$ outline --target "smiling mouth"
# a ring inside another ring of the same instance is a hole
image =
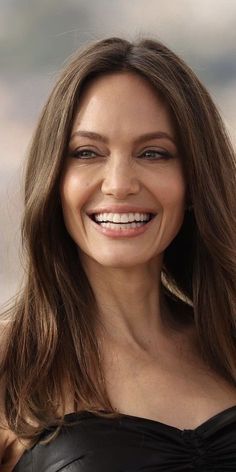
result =
[[[104,215],[95,214],[89,215],[90,219],[91,219],[97,224],[102,227],[106,228],[115,229],[126,229],[137,228],[145,225],[154,218],[157,214],[149,213],[147,214],[129,216],[128,218],[127,213],[125,216],[113,217],[113,218],[109,215],[104,216]]]

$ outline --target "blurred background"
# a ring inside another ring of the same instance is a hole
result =
[[[220,111],[232,140],[236,145],[236,0],[61,0],[0,0],[0,178],[0,308],[16,291],[22,276],[21,262],[19,257],[20,239],[20,222],[22,211],[22,177],[24,161],[32,134],[42,107],[64,62],[78,47],[91,41],[112,35],[121,36],[131,40],[141,35],[151,36],[164,42],[188,63],[207,87]]]

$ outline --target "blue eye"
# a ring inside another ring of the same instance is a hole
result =
[[[162,159],[167,160],[172,158],[171,154],[169,152],[162,150],[151,150],[151,149],[143,152],[140,156],[141,157],[143,157],[148,160],[158,160]]]
[[[80,159],[89,159],[94,157],[98,155],[92,150],[88,149],[80,149],[82,150],[76,149],[78,150],[73,151],[69,154],[71,158],[72,157]]]

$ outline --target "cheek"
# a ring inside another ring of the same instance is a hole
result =
[[[64,222],[68,232],[76,244],[79,245],[80,241],[80,228],[82,228],[82,218],[80,218],[80,213],[83,206],[88,198],[89,180],[81,178],[81,174],[68,170],[64,175],[61,180],[60,189],[60,197],[63,216]]]
[[[185,196],[186,190],[184,185],[178,185],[178,182],[174,181],[172,184],[167,190],[165,193],[164,199],[165,201],[166,207],[171,208],[176,208],[177,212],[178,210],[182,211],[182,210],[185,205]]]
[[[182,173],[178,172],[170,172],[159,176],[155,178],[152,175],[152,186],[153,192],[156,196],[163,208],[166,209],[175,207],[181,209],[185,205],[186,185]]]
[[[81,208],[86,201],[89,193],[89,188],[90,184],[89,180],[76,172],[69,171],[63,176],[60,187],[60,192],[61,202],[63,210],[67,212],[71,210],[72,211],[77,208]]]

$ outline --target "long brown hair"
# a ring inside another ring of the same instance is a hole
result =
[[[73,121],[85,84],[92,78],[115,71],[132,71],[147,79],[164,99],[174,119],[188,188],[188,201],[192,207],[187,210],[181,229],[165,252],[162,274],[162,288],[173,312],[182,312],[187,307],[197,330],[202,355],[207,363],[231,383],[236,386],[236,350],[235,335],[236,321],[236,216],[235,193],[236,185],[234,153],[219,115],[207,91],[189,67],[163,44],[155,40],[142,38],[132,42],[115,37],[93,42],[72,56],[59,78],[43,110],[33,138],[28,158],[25,180],[25,208],[22,226],[22,239],[25,252],[26,276],[24,288],[11,310],[12,325],[7,339],[0,371],[5,387],[5,415],[10,428],[20,437],[36,441],[39,433],[51,423],[59,424],[65,411],[65,396],[63,388],[65,378],[73,395],[75,411],[86,410],[105,416],[110,411],[116,416],[106,391],[98,342],[93,328],[99,319],[99,311],[94,294],[79,259],[75,244],[66,230],[63,220],[59,194],[59,185]],[[59,419],[57,412],[59,405],[63,407],[63,414]]]

